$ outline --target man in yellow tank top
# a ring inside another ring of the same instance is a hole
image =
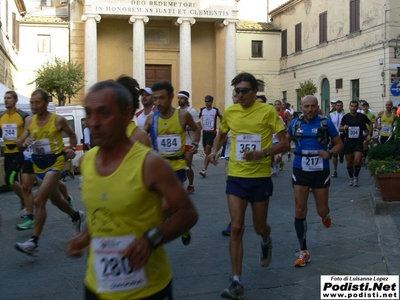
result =
[[[65,166],[66,158],[71,159],[75,157],[76,135],[69,126],[65,118],[54,113],[49,112],[47,108],[50,98],[48,93],[42,89],[37,89],[32,93],[30,101],[31,108],[34,115],[30,121],[30,124],[24,132],[18,142],[19,147],[26,148],[30,146],[32,150],[33,168],[36,175],[42,182],[34,198],[36,213],[36,218],[32,237],[25,242],[15,244],[15,248],[19,251],[31,255],[36,255],[38,251],[38,241],[46,220],[46,204],[48,199],[62,211],[71,217],[73,224],[73,236],[77,235],[80,231],[80,226],[85,217],[83,211],[75,211],[61,194],[58,183]],[[71,149],[64,150],[62,135],[64,131],[69,137]]]
[[[379,131],[379,143],[382,144],[387,142],[393,136],[394,132],[394,122],[396,121],[397,117],[396,113],[392,110],[393,106],[393,102],[390,100],[385,103],[385,111],[383,111],[379,112],[375,120],[375,126]]]
[[[193,132],[192,141],[189,152],[195,154],[197,150],[200,137],[200,129],[194,121],[192,115],[186,110],[177,109],[172,106],[172,102],[174,98],[174,89],[171,83],[166,81],[156,82],[152,87],[153,99],[158,110],[147,117],[144,130],[149,133],[152,140],[153,148],[163,157],[164,157],[174,170],[176,175],[183,185],[187,178],[186,169],[185,151],[186,137],[186,127],[190,128]],[[191,240],[191,236],[190,232],[186,232],[182,237],[182,243],[187,246]]]
[[[266,267],[271,263],[272,253],[272,241],[270,237],[271,228],[267,223],[267,218],[269,198],[272,194],[273,188],[271,177],[271,159],[274,155],[288,150],[289,144],[285,136],[285,128],[274,107],[255,101],[260,82],[251,73],[240,73],[231,82],[238,97],[238,105],[229,106],[225,111],[221,126],[213,145],[209,159],[214,164],[218,164],[218,153],[230,130],[232,137],[226,191],[228,198],[228,204],[231,217],[231,232],[229,249],[233,274],[231,286],[223,291],[221,296],[225,298],[240,299],[244,297],[243,285],[241,276],[242,272],[244,223],[247,204],[251,204],[253,215],[253,222],[256,233],[262,238],[261,247],[260,263],[262,267]],[[275,132],[279,142],[272,147],[272,135]]]
[[[81,158],[82,184],[82,196],[87,212],[87,227],[80,235],[69,241],[67,250],[71,255],[79,257],[83,255],[83,249],[89,246],[88,264],[85,281],[85,289],[86,299],[108,299],[112,300],[127,299],[172,299],[172,274],[166,253],[162,244],[171,241],[190,229],[198,221],[198,214],[193,204],[177,179],[168,163],[150,148],[131,140],[126,134],[126,128],[131,121],[132,111],[132,98],[127,89],[115,81],[110,80],[97,83],[89,91],[85,99],[86,123],[90,130],[95,147]],[[167,221],[162,218],[162,198],[174,212]]]
[[[26,119],[29,114],[15,107],[18,101],[18,96],[16,92],[12,91],[7,91],[4,96],[4,101],[7,111],[0,115],[0,135],[3,139],[5,144],[4,153],[4,161],[5,181],[12,189],[21,200],[21,209],[24,209],[24,205],[22,188],[18,180],[18,173],[23,165],[24,157],[17,147],[16,142],[18,138],[22,135]],[[23,210],[21,217],[26,213]]]

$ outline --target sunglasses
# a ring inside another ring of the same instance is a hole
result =
[[[235,88],[234,90],[236,94],[241,94],[239,93],[246,94],[248,93],[253,89],[249,88],[245,88],[239,89],[241,88]]]

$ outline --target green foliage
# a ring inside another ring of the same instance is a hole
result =
[[[400,160],[400,144],[396,141],[390,141],[388,142],[383,144],[379,144],[373,147],[369,150],[368,157],[369,161],[374,160],[381,160],[396,159]]]
[[[70,104],[70,98],[74,97],[84,86],[84,79],[83,64],[71,61],[65,61],[56,57],[52,60],[48,61],[42,65],[39,69],[35,71],[36,77],[34,81],[28,84],[35,84],[36,88],[42,88],[49,92],[50,95],[57,98],[60,106],[64,106],[68,97]]]
[[[317,87],[310,78],[302,83],[300,83],[299,92],[299,96],[302,98],[307,95],[314,95],[317,91]]]
[[[393,159],[386,159],[384,160],[372,160],[368,162],[367,167],[373,177],[376,174],[385,174],[400,173],[400,161]]]

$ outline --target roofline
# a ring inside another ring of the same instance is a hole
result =
[[[272,9],[269,13],[269,15],[272,16],[272,17],[282,13],[288,9],[303,1],[304,0],[290,0],[285,3],[279,6],[273,10]]]

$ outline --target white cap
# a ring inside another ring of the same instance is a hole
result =
[[[333,99],[329,102],[335,104],[338,100],[337,99]]]
[[[152,89],[150,87],[146,87],[139,90],[142,91],[140,92],[145,91],[147,94],[152,95]]]

